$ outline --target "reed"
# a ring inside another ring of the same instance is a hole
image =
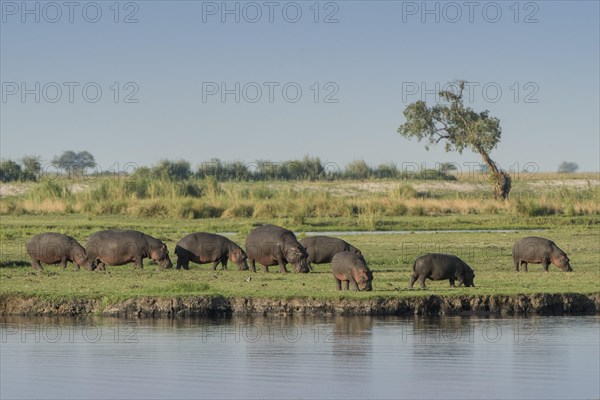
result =
[[[583,216],[594,217],[600,215],[600,183],[589,179],[586,184],[568,185],[563,181],[529,181],[516,184],[509,200],[502,203],[493,199],[488,187],[477,182],[447,182],[376,180],[364,182],[312,182],[273,181],[269,182],[219,182],[213,177],[179,180],[159,179],[144,176],[128,179],[109,177],[99,178],[92,182],[74,182],[57,178],[28,184],[24,194],[0,198],[0,214],[8,215],[31,214],[84,214],[89,216],[110,215],[126,215],[144,217],[168,217],[178,219],[228,218],[256,218],[261,219],[288,218],[299,224],[309,218],[325,219],[334,218],[356,218],[359,225],[375,229],[378,220],[390,217],[415,216],[468,215],[504,215],[538,217],[559,216]]]

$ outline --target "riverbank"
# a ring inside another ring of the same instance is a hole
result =
[[[456,315],[591,315],[600,313],[600,293],[588,294],[576,294],[572,293],[556,294],[535,293],[514,295],[452,296],[431,295],[415,297],[378,297],[363,299],[325,299],[303,298],[278,299],[274,298],[228,298],[220,296],[162,297],[140,297],[109,303],[102,299],[75,299],[51,300],[38,297],[30,297],[11,295],[0,296],[0,315],[53,316],[97,315],[117,317],[162,318],[252,316],[256,315],[267,316],[322,316],[341,315],[346,316],[369,315],[396,315],[401,316],[416,315],[433,316]]]

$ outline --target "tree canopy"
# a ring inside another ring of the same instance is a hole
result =
[[[77,173],[81,173],[87,168],[92,168],[96,166],[96,163],[93,155],[86,151],[77,152],[71,151],[66,151],[59,157],[55,157],[52,164],[61,169],[72,172],[73,174]]]
[[[500,122],[498,118],[490,116],[488,110],[477,112],[471,108],[464,105],[463,96],[465,81],[454,82],[458,91],[447,90],[438,92],[443,102],[429,107],[424,101],[418,101],[407,106],[403,113],[407,121],[399,127],[397,131],[400,135],[409,139],[415,138],[419,141],[427,140],[426,149],[444,140],[446,151],[457,151],[460,155],[466,148],[481,155],[482,159],[492,172],[492,178],[495,184],[494,193],[496,197],[507,198],[511,187],[510,176],[505,172],[498,168],[495,162],[491,159],[489,154],[500,143],[501,133]]]
[[[578,164],[574,162],[570,162],[564,161],[558,166],[558,172],[561,173],[572,173],[576,172],[579,168]]]

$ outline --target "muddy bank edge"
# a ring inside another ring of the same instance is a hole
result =
[[[425,315],[430,316],[457,315],[588,315],[600,313],[600,293],[588,294],[563,294],[498,295],[445,297],[434,295],[418,297],[355,299],[322,299],[300,298],[283,299],[261,298],[228,298],[216,296],[199,296],[164,298],[158,297],[139,297],[111,303],[103,299],[74,299],[52,300],[14,295],[0,295],[0,315],[49,315],[64,316],[88,314],[121,317],[140,317],[149,318],[168,317],[172,318],[191,317],[207,317],[255,315],[274,316],[305,315],[313,316],[328,315]]]

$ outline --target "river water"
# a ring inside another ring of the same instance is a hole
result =
[[[26,398],[77,399],[120,398],[159,399],[174,398],[232,398],[255,399],[322,398],[329,399],[406,398],[567,399],[600,397],[600,316],[579,317],[491,318],[473,317],[415,318],[381,317],[279,318],[236,318],[217,320],[132,320],[97,318],[74,319],[5,317],[0,320],[0,399]]]

